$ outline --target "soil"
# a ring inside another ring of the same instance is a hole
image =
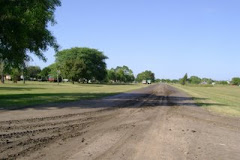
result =
[[[172,87],[165,84],[157,84],[138,90],[113,96],[98,100],[88,100],[70,103],[56,104],[35,107],[18,110],[6,110],[0,112],[0,159],[42,159],[61,160],[65,159],[74,160],[85,159],[83,160],[101,159],[105,160],[110,159],[129,159],[144,160],[149,159],[153,160],[164,159],[204,159],[219,160],[240,159],[240,118],[224,116],[212,113],[205,109],[196,106],[193,100],[184,93]]]

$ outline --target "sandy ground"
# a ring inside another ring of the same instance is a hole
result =
[[[168,159],[173,159],[230,160],[240,160],[240,118],[232,118],[211,113],[204,109],[195,106],[192,100],[185,94],[174,88],[164,84],[159,84],[131,92],[118,95],[99,100],[90,100],[70,103],[66,104],[50,105],[11,111],[0,111],[0,159],[42,159],[61,160],[66,159],[73,160],[112,159],[116,160],[121,159],[151,160]]]

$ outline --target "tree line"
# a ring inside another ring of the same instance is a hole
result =
[[[73,82],[71,83],[77,82],[81,82],[85,83],[92,82],[97,82],[102,83],[100,82],[121,83],[130,83],[135,81],[140,82],[143,80],[150,80],[154,81],[155,79],[154,73],[148,70],[138,74],[136,78],[135,77],[132,70],[127,66],[123,65],[124,66],[118,66],[115,68],[107,69],[105,60],[109,58],[103,54],[104,53],[96,49],[75,47],[76,48],[67,49],[57,52],[55,56],[56,58],[56,62],[42,69],[38,66],[26,66],[21,69],[17,67],[10,67],[9,70],[5,70],[5,74],[11,75],[13,81],[15,82],[21,78],[25,80],[34,80],[45,81],[49,80],[50,77],[52,81],[60,81],[65,80]]]
[[[214,80],[210,78],[201,78],[197,76],[194,76],[188,77],[187,73],[182,77],[184,78],[180,78],[177,83],[179,83],[183,85],[188,84],[219,84],[226,85],[230,84],[235,85],[240,85],[240,77],[233,77],[231,81],[227,81],[221,80],[223,81]]]
[[[100,81],[98,82],[108,81],[116,83],[124,83],[131,82],[135,80],[140,81],[144,79],[150,79],[154,81],[155,78],[153,74],[146,71],[135,78],[131,69],[126,66],[120,66],[107,70],[105,61],[108,57],[101,52],[95,49],[85,48],[74,48],[65,50],[58,52],[59,46],[51,31],[49,31],[47,26],[56,24],[54,13],[57,7],[61,6],[61,0],[47,0],[35,1],[29,0],[13,1],[9,1],[0,1],[0,62],[1,82],[4,83],[4,78],[6,74],[10,74],[15,83],[22,75],[22,79],[33,80],[39,79],[46,80],[50,75],[53,79],[57,77],[68,79],[73,82],[81,80],[86,82],[93,81]],[[42,53],[50,47],[54,48],[57,53],[56,56],[56,62],[42,70],[37,66],[29,66],[25,65],[32,59],[27,53],[31,53],[37,56],[40,60],[46,61],[46,56]]]

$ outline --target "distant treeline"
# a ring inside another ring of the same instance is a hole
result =
[[[38,66],[28,66],[27,64],[21,65],[18,67],[13,67],[6,65],[4,65],[9,67],[3,67],[0,62],[0,77],[1,79],[4,75],[4,79],[11,80],[15,82],[19,80],[46,81],[57,82],[55,81],[61,82],[61,81],[65,82],[68,81],[74,83],[74,82],[85,83],[122,83],[143,82],[149,79],[151,82],[174,83],[179,83],[183,85],[188,84],[200,84],[207,85],[221,84],[225,85],[229,84],[236,85],[240,85],[240,77],[235,77],[230,81],[217,81],[210,78],[201,78],[197,76],[193,76],[189,77],[186,73],[183,78],[177,79],[155,79],[155,75],[152,71],[148,70],[144,71],[140,73],[135,77],[133,71],[129,67],[125,65],[114,68],[108,69],[105,60],[109,58],[100,51],[96,49],[88,48],[84,48],[74,47],[76,48],[67,49],[57,52],[55,56],[56,58],[56,62],[42,69]]]
[[[125,83],[140,82],[143,80],[150,80],[154,83],[155,77],[153,72],[147,70],[138,74],[137,77],[135,77],[132,70],[127,66],[118,66],[115,68],[108,69],[107,70],[105,60],[109,58],[103,54],[103,52],[90,48],[84,48],[74,47],[76,48],[67,49],[57,52],[55,56],[56,58],[56,62],[42,69],[38,66],[29,66],[26,64],[20,67],[11,67],[0,69],[1,72],[5,72],[0,74],[7,80],[13,80],[15,83],[19,80],[45,81],[57,81],[59,82],[64,81],[88,83],[90,82],[99,83]]]
[[[235,85],[240,85],[240,78],[238,77],[233,77],[231,81],[227,81],[221,80],[222,81],[216,80],[214,80],[210,78],[201,78],[197,76],[193,76],[189,77],[188,76],[186,73],[183,78],[177,79],[156,79],[156,82],[171,83],[179,83],[183,85],[188,84],[197,84],[208,85],[206,84],[211,85],[209,84],[213,85],[217,84],[226,85],[230,85],[228,84]]]

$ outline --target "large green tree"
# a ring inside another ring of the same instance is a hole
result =
[[[143,72],[142,72],[137,75],[136,81],[141,82],[143,80],[151,80],[153,83],[155,80],[155,74],[151,71],[147,70]]]
[[[47,61],[43,53],[43,52],[47,50],[49,46],[54,48],[56,50],[59,48],[54,37],[47,27],[50,22],[53,26],[55,23],[54,16],[54,12],[57,6],[60,6],[61,4],[60,0],[1,0],[0,3],[0,59],[1,63],[4,63],[4,66],[11,66],[18,67],[24,63],[24,61],[29,61],[30,57],[26,54],[29,52],[34,54],[42,60]]]
[[[133,74],[133,71],[128,67],[124,65],[125,66],[117,66],[115,69],[113,68],[109,70],[108,71],[108,79],[115,82],[123,82],[127,83],[129,82],[133,82],[135,78]]]
[[[189,78],[189,82],[192,84],[200,84],[201,82],[201,78],[200,78],[196,76],[192,76]]]
[[[42,80],[48,80],[49,74],[50,76],[51,68],[49,66],[44,68],[43,68],[39,75],[40,75]]]
[[[59,67],[57,63],[54,63],[48,66],[49,70],[50,68],[49,77],[56,79],[57,79],[58,75],[58,73]]]
[[[66,77],[66,78],[70,76],[69,74],[73,74],[71,75],[72,79],[86,79],[87,83],[89,80],[98,81],[102,81],[106,78],[107,74],[106,65],[105,61],[108,57],[103,54],[103,52],[90,48],[84,48],[74,47],[76,48],[67,49],[56,53],[56,62],[60,69],[60,70],[63,74],[64,78]],[[75,76],[76,78],[73,77]]]
[[[84,64],[83,60],[79,59],[79,57],[76,59],[71,59],[67,61],[65,61],[62,63],[62,67],[61,72],[62,70],[62,76],[63,74],[64,78],[66,78],[72,81],[73,84],[74,82],[75,81],[80,81],[78,80],[84,77],[84,70],[86,69],[86,65]]]
[[[26,67],[26,75],[29,80],[29,78],[32,79],[37,79],[41,72],[41,68],[38,66],[30,66]]]
[[[111,70],[107,70],[107,77],[109,81],[111,81],[116,82],[117,80],[117,76],[114,68],[109,69]]]

